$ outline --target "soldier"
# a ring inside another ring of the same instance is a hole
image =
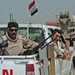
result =
[[[70,43],[67,39],[65,42],[66,43],[60,42],[61,46],[61,47],[65,49],[65,51],[63,52],[58,48],[57,43],[60,39],[62,35],[62,32],[60,30],[56,29],[53,31],[53,33],[51,37],[51,38],[56,40],[53,41],[54,47],[54,49],[57,54],[57,58],[66,59],[66,60],[70,60],[72,53],[69,49]]]
[[[8,28],[6,32],[6,35],[0,37],[0,41],[7,40],[8,42],[8,47],[4,48],[5,54],[6,55],[17,55],[25,51],[22,50],[27,50],[27,49],[30,50],[37,46],[38,44],[38,43],[30,40],[25,37],[21,36],[18,32],[18,27],[19,27],[18,23],[14,22],[9,22],[8,24]],[[23,48],[24,48],[25,49],[23,49]]]

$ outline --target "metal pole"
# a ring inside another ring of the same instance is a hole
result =
[[[10,23],[11,21],[11,12],[10,14]]]

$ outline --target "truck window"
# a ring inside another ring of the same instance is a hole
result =
[[[0,37],[4,35],[4,31],[0,31]]]
[[[24,36],[27,37],[27,29],[25,28],[19,28],[18,30],[19,34]]]
[[[0,28],[0,37],[4,35],[5,35],[6,32],[6,28]]]
[[[45,39],[43,31],[41,28],[27,27],[29,28],[25,27],[23,28],[19,28],[18,32],[22,35],[28,38],[37,42],[39,42],[43,41]],[[40,40],[41,38],[41,41]]]
[[[44,35],[43,30],[39,28],[29,28],[29,39],[33,40],[37,42],[40,42],[42,41],[46,38],[42,35]],[[41,38],[41,41],[40,40]]]
[[[27,27],[19,27],[18,31],[20,35],[26,36],[24,36],[32,40],[39,42],[40,41],[40,42],[43,41],[46,38],[44,36],[43,30],[40,28],[29,27],[28,30]],[[0,28],[0,36],[2,36],[5,35],[7,28],[4,27],[4,28]],[[37,41],[37,38],[38,38],[38,41]],[[41,40],[41,41],[40,40]]]

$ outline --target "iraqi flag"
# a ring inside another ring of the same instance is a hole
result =
[[[38,13],[38,8],[37,10],[35,3],[35,0],[29,4],[28,8],[30,12],[31,16],[33,16],[37,11]]]

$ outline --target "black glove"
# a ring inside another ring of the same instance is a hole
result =
[[[5,40],[0,43],[0,48],[7,47],[8,45],[8,44],[7,40]]]

